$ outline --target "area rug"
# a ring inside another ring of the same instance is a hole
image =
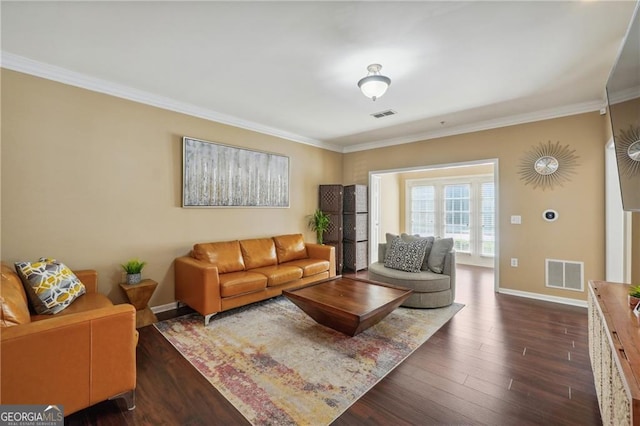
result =
[[[377,324],[353,338],[318,324],[283,296],[216,315],[206,328],[202,316],[193,314],[157,323],[156,327],[179,352],[254,425],[328,425],[430,337],[465,305],[460,304],[438,309],[418,309],[398,308]]]

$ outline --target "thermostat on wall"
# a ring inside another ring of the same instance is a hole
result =
[[[542,215],[544,220],[550,222],[556,221],[558,219],[559,215],[557,211],[550,209],[548,209],[544,211]]]

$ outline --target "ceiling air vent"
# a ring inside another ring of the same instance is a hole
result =
[[[396,114],[396,112],[392,110],[388,110],[384,111],[371,114],[369,114],[375,118],[380,118]]]

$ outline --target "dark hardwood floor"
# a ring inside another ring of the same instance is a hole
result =
[[[490,269],[457,265],[456,301],[467,305],[431,338],[336,420],[333,425],[424,425],[428,424],[547,425],[601,425],[588,354],[586,309],[498,294],[493,292],[493,273]],[[67,417],[65,423],[71,425],[213,425],[249,424],[151,325],[141,329],[137,353],[137,409],[128,412],[121,401],[106,401]],[[157,315],[163,319],[189,312],[187,308]],[[366,271],[352,275],[367,277]]]

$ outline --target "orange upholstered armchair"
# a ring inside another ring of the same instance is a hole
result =
[[[76,271],[75,274],[85,286],[86,293],[78,298],[63,311],[52,315],[38,315],[30,312],[25,292],[19,277],[11,267],[2,264],[2,277],[0,293],[1,316],[0,321],[0,346],[0,404],[40,404],[63,405],[65,416],[103,400],[124,397],[130,410],[135,407],[136,367],[135,351],[138,334],[135,328],[135,308],[129,304],[113,305],[109,299],[97,291],[97,273],[93,271]]]

